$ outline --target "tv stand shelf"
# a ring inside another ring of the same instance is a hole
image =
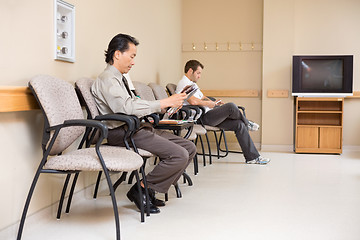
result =
[[[296,97],[295,116],[295,153],[333,153],[338,154],[342,153],[343,111],[343,106],[344,98],[318,98]]]

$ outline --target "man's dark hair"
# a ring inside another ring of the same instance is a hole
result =
[[[186,74],[189,70],[190,69],[191,69],[195,72],[199,66],[203,69],[204,69],[203,63],[202,65],[199,61],[195,60],[189,60],[185,65],[185,66],[184,70]]]
[[[113,37],[108,46],[108,48],[105,52],[105,62],[112,65],[113,63],[113,58],[115,51],[119,50],[122,53],[129,49],[129,43],[133,43],[136,47],[139,43],[138,40],[135,38],[129,35],[123,34],[119,34],[114,37]]]

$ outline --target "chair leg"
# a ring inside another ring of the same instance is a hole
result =
[[[200,136],[198,136],[199,138],[202,150],[202,153],[204,153],[203,156],[203,163],[205,167],[206,165],[206,159],[205,155],[207,154],[205,154],[204,145],[202,139],[202,137]]]
[[[192,180],[188,174],[184,171],[182,175],[183,175],[184,181],[184,183],[188,182],[188,186],[192,186],[193,184]]]
[[[17,240],[21,240],[23,229],[26,217],[27,212],[29,207],[32,196],[37,182],[39,178],[39,176],[41,172],[41,167],[39,167],[35,175],[32,183],[26,200],[25,203],[19,226],[17,237]]]
[[[177,183],[174,185],[177,196],[177,198],[182,198],[181,190],[180,189]]]
[[[73,195],[75,188],[76,184],[79,174],[80,173],[75,173],[73,180],[73,181],[69,195],[67,203],[66,211],[64,212],[69,213],[72,200]]]
[[[111,200],[113,207],[114,214],[115,220],[116,236],[116,240],[120,240],[120,224],[119,213],[118,209],[115,195],[115,191],[112,184],[109,172],[107,171],[108,170],[103,168],[106,180],[107,183],[109,188]]]
[[[220,151],[227,153],[224,156],[224,157],[228,155],[228,153],[236,153],[243,154],[243,151],[233,151],[228,149],[228,147],[226,139],[225,131],[223,131],[220,136],[220,141],[219,139],[220,145]],[[224,140],[225,150],[221,148],[221,144],[222,136],[224,136]]]
[[[127,173],[128,172],[123,172],[123,173],[119,179],[114,183],[113,188],[115,192],[117,188],[123,181],[125,181]]]
[[[61,214],[63,203],[65,196],[65,195],[67,188],[71,175],[72,174],[67,174],[64,184],[60,199],[58,207],[57,216],[57,217],[55,218],[60,219],[61,215]]]
[[[102,171],[99,171],[97,179],[95,186],[93,197],[95,200],[97,197],[97,195],[100,182],[102,173]]]
[[[140,171],[142,175],[144,187],[145,187],[146,201],[146,215],[149,216],[150,216],[150,201],[148,187],[146,179],[146,175],[144,170],[142,166]]]
[[[197,153],[196,153],[193,160],[194,164],[194,175],[197,175],[198,171],[198,160]]]
[[[129,177],[128,182],[128,184],[132,184],[132,183],[134,176],[134,174],[136,173],[132,172]],[[145,168],[147,160],[147,158],[143,157],[143,161],[144,161],[143,165],[140,171],[143,171]],[[156,161],[156,158],[155,159]]]
[[[212,156],[210,144],[209,138],[207,133],[205,133],[205,135],[208,147],[208,151],[209,155],[208,154],[209,158],[209,163],[212,164]]]
[[[198,160],[197,155],[198,155],[196,151],[194,158],[193,157],[194,171],[194,175],[197,175],[198,171]],[[196,147],[198,137],[200,136],[198,134],[195,140],[192,140],[192,141],[195,145]]]
[[[217,148],[217,158],[220,159],[220,152],[219,148],[220,148],[218,140],[216,131],[212,132],[214,133],[215,140]]]
[[[137,181],[137,185],[138,191],[140,194],[142,191],[140,181],[139,175],[137,170],[132,171],[135,172],[135,176]],[[144,216],[144,205],[142,204],[140,205],[141,217],[141,222],[144,222],[145,221]],[[143,203],[143,199],[142,199],[143,197],[141,193],[140,195],[139,193],[140,203]]]

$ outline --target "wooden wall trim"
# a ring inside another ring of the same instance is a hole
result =
[[[267,93],[267,97],[270,98],[288,98],[289,96],[289,91],[287,90],[268,90]]]
[[[9,87],[0,87],[0,112],[28,111],[31,110],[39,109],[39,105],[28,87]],[[250,98],[254,98],[259,97],[259,90],[201,90],[206,96],[223,97],[231,97]],[[286,98],[290,95],[288,90],[268,90],[268,97],[275,98]],[[345,99],[360,99],[360,91],[354,91],[353,96],[346,97]]]
[[[353,91],[353,96],[349,96],[345,97],[345,99],[350,98],[360,98],[360,91]]]
[[[39,109],[39,106],[35,98],[28,87],[0,87],[0,112],[26,111],[30,110]]]

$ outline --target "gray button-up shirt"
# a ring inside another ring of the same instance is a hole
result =
[[[161,111],[160,105],[160,101],[148,101],[141,99],[137,97],[132,94],[130,96],[122,80],[122,75],[113,65],[108,65],[104,71],[104,72],[100,74],[92,86],[91,90],[96,102],[97,106],[99,110],[100,114],[122,113],[131,115],[135,115],[139,118],[152,113]],[[118,127],[124,124],[117,122],[107,122],[110,129]]]

